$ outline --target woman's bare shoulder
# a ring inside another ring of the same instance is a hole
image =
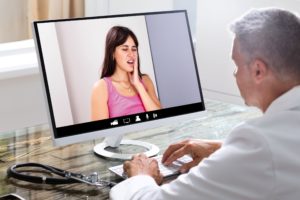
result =
[[[142,79],[145,84],[150,83],[152,83],[152,81],[149,75],[145,74],[143,74],[142,77]]]
[[[98,91],[96,92],[103,92],[107,91],[107,86],[106,82],[103,78],[99,80],[94,83],[93,90],[94,92]]]

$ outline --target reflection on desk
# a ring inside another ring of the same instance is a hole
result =
[[[102,140],[89,141],[63,147],[53,147],[48,125],[41,125],[39,126],[26,128],[10,132],[0,133],[0,195],[8,193],[16,193],[27,199],[108,199],[109,192],[109,188],[100,189],[83,184],[51,185],[34,184],[7,178],[6,173],[8,167],[16,163],[31,162],[35,162],[50,165],[59,168],[78,173],[89,174],[95,171],[99,173],[102,178],[109,181],[119,182],[123,181],[107,169],[111,166],[121,164],[121,161],[109,160],[96,156],[93,152],[93,146]],[[125,138],[130,139],[137,139],[155,144],[159,147],[162,154],[169,144],[188,138],[219,139],[224,139],[231,130],[235,126],[242,122],[255,117],[261,116],[261,112],[256,109],[219,102],[218,101],[206,100],[206,106],[207,112],[205,116],[200,118],[157,128],[141,132],[134,132],[126,135]]]

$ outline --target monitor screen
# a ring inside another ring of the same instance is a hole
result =
[[[205,109],[197,66],[186,11],[168,11],[159,12],[106,16],[58,20],[37,21],[33,23],[34,34],[49,115],[50,125],[55,145],[64,145],[102,137],[115,138],[121,138],[123,134],[133,131],[159,126],[178,120],[192,118],[202,113]]]

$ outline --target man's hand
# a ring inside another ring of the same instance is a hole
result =
[[[125,161],[123,165],[124,172],[126,173],[128,177],[130,177],[138,175],[149,175],[155,179],[156,183],[160,185],[162,183],[163,179],[163,178],[159,170],[157,161],[156,160],[152,158],[148,158],[145,154],[139,154],[132,157],[134,158],[130,161]]]
[[[165,165],[169,165],[174,161],[183,156],[188,154],[194,159],[190,162],[185,164],[180,168],[180,172],[183,173],[187,172],[191,168],[199,164],[202,159],[209,156],[211,154],[221,147],[221,142],[205,140],[188,139],[190,140],[185,140],[181,142],[176,143],[169,146],[163,155],[162,161]]]

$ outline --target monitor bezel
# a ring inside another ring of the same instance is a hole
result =
[[[125,134],[129,132],[138,131],[160,126],[170,123],[192,119],[202,116],[204,114],[205,108],[204,100],[201,85],[192,37],[188,17],[186,10],[172,10],[170,11],[166,11],[148,12],[101,16],[85,17],[65,19],[45,20],[33,22],[33,33],[36,49],[44,94],[47,102],[46,104],[46,108],[48,112],[49,123],[49,127],[51,131],[54,144],[59,146],[73,143],[83,141],[91,140],[95,139],[95,134],[97,134],[97,138],[111,136],[112,134],[116,134],[116,136]],[[180,13],[178,12],[184,13],[186,20],[190,43],[192,50],[192,55],[195,66],[195,70],[199,88],[201,102],[197,103],[154,111],[142,113],[152,115],[155,113],[160,117],[158,117],[149,121],[144,121],[121,125],[119,126],[107,126],[113,119],[121,120],[125,118],[131,118],[137,115],[137,114],[122,117],[106,119],[105,120],[88,122],[61,127],[56,127],[53,109],[48,82],[42,48],[38,30],[38,25],[44,23],[48,23],[68,21],[83,20],[124,17],[137,16],[154,15],[170,13]],[[100,125],[107,125],[101,129]],[[127,131],[123,131],[125,127]]]

